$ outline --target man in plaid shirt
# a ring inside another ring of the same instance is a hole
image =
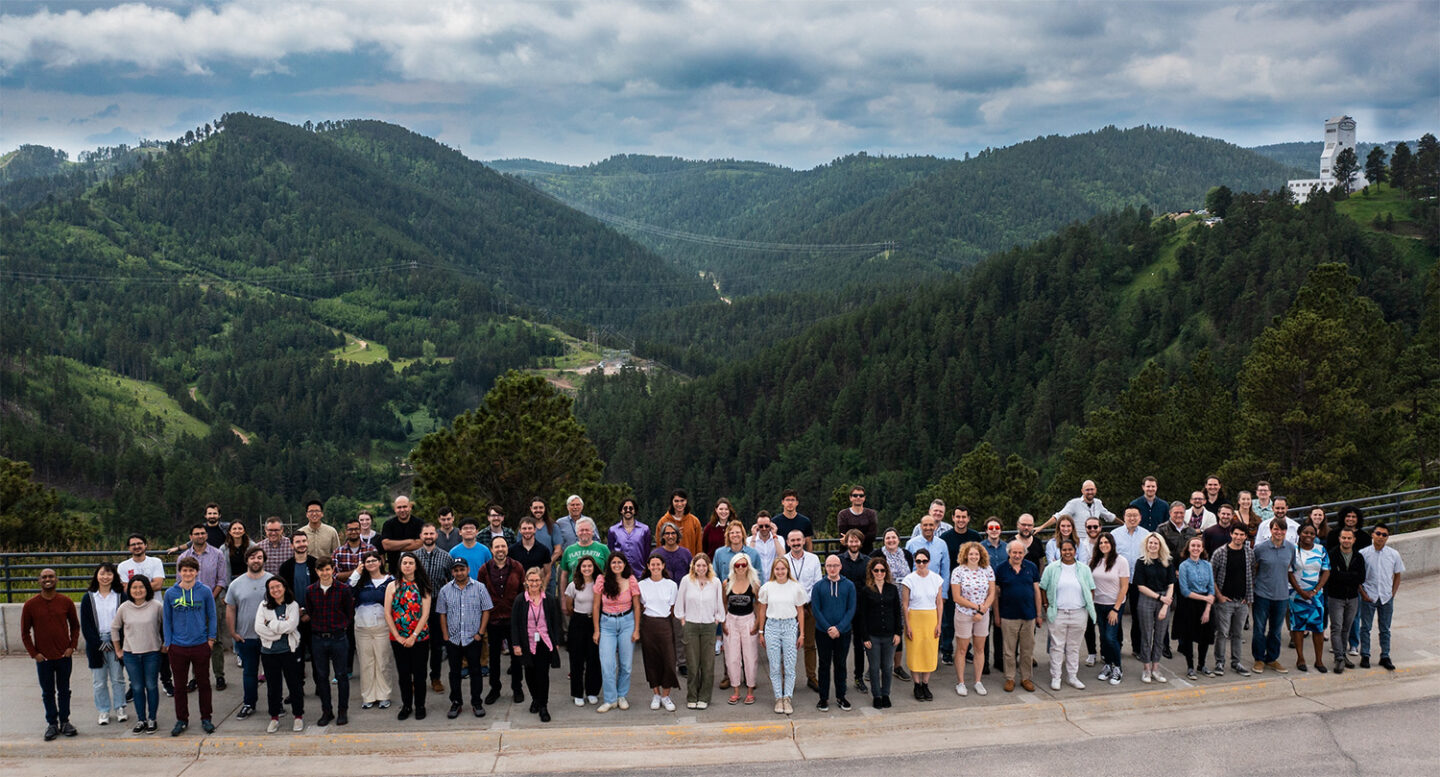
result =
[[[323,728],[334,721],[343,726],[348,723],[349,681],[350,662],[348,654],[352,643],[348,635],[353,623],[354,606],[351,587],[345,582],[335,579],[333,560],[322,557],[316,564],[318,581],[307,587],[305,609],[310,619],[313,668],[322,714],[317,724]],[[334,717],[331,701],[329,674],[333,665],[338,693],[338,719]]]
[[[336,550],[333,556],[335,568],[335,576],[342,581],[347,580],[351,573],[361,565],[365,553],[375,550],[372,544],[361,537],[360,523],[358,519],[351,519],[345,523],[345,541]]]
[[[450,579],[452,558],[448,552],[438,546],[438,532],[435,526],[427,523],[422,527],[420,535],[421,547],[415,554],[429,581],[432,591],[437,590]],[[430,672],[432,691],[439,693],[445,690],[440,680],[440,672],[444,659],[445,651],[443,639],[434,639],[430,639]],[[429,634],[434,635],[442,635],[439,613],[432,608],[429,618]]]
[[[265,551],[264,570],[272,575],[278,576],[280,567],[284,562],[293,558],[294,554],[289,538],[284,536],[283,524],[280,518],[272,516],[265,521],[265,538],[257,544]]]

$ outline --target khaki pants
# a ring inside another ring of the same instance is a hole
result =
[[[360,677],[361,695],[364,703],[369,703],[389,700],[392,692],[389,677],[389,667],[392,660],[388,627],[382,625],[375,627],[367,627],[355,626],[356,640],[357,666]]]
[[[211,668],[213,679],[218,682],[225,680],[224,668],[225,638],[227,630],[223,627],[226,621],[226,603],[222,597],[215,600],[217,617],[217,624],[222,625],[218,630],[211,654]]]
[[[1002,623],[1004,645],[1005,677],[1007,681],[1017,680],[1017,663],[1019,668],[1019,681],[1027,681],[1032,679],[1032,665],[1035,636],[1034,620],[1005,619]]]

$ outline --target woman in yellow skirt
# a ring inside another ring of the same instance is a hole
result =
[[[930,675],[937,667],[940,632],[939,614],[941,607],[943,584],[940,574],[932,573],[929,568],[930,553],[921,548],[914,553],[915,571],[905,577],[900,585],[901,600],[905,626],[905,657],[914,682],[914,697],[920,701],[932,701],[934,697],[928,687]]]

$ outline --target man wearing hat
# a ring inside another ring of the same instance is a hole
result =
[[[482,644],[493,603],[486,587],[471,579],[468,561],[462,557],[455,557],[450,566],[451,579],[438,591],[436,607],[441,632],[444,636],[449,670],[450,709],[447,716],[452,719],[459,716],[463,706],[461,669],[464,663],[478,669],[469,673],[471,706],[475,717],[483,717],[485,713],[483,702],[483,678],[478,670],[484,663]]]

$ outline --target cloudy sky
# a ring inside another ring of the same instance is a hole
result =
[[[521,156],[581,164],[622,152],[757,159],[806,168],[854,151],[952,156],[1052,133],[1069,134],[1105,126],[1166,125],[1247,145],[1319,138],[1323,118],[1343,112],[1357,117],[1362,141],[1413,138],[1440,127],[1440,1],[1335,3],[1089,2],[653,2],[508,2],[472,0],[217,0],[213,2],[4,2],[0,4],[0,152],[26,142],[57,146],[72,152],[148,137],[170,139],[227,111],[246,111],[292,121],[366,117],[396,122],[483,159]]]

